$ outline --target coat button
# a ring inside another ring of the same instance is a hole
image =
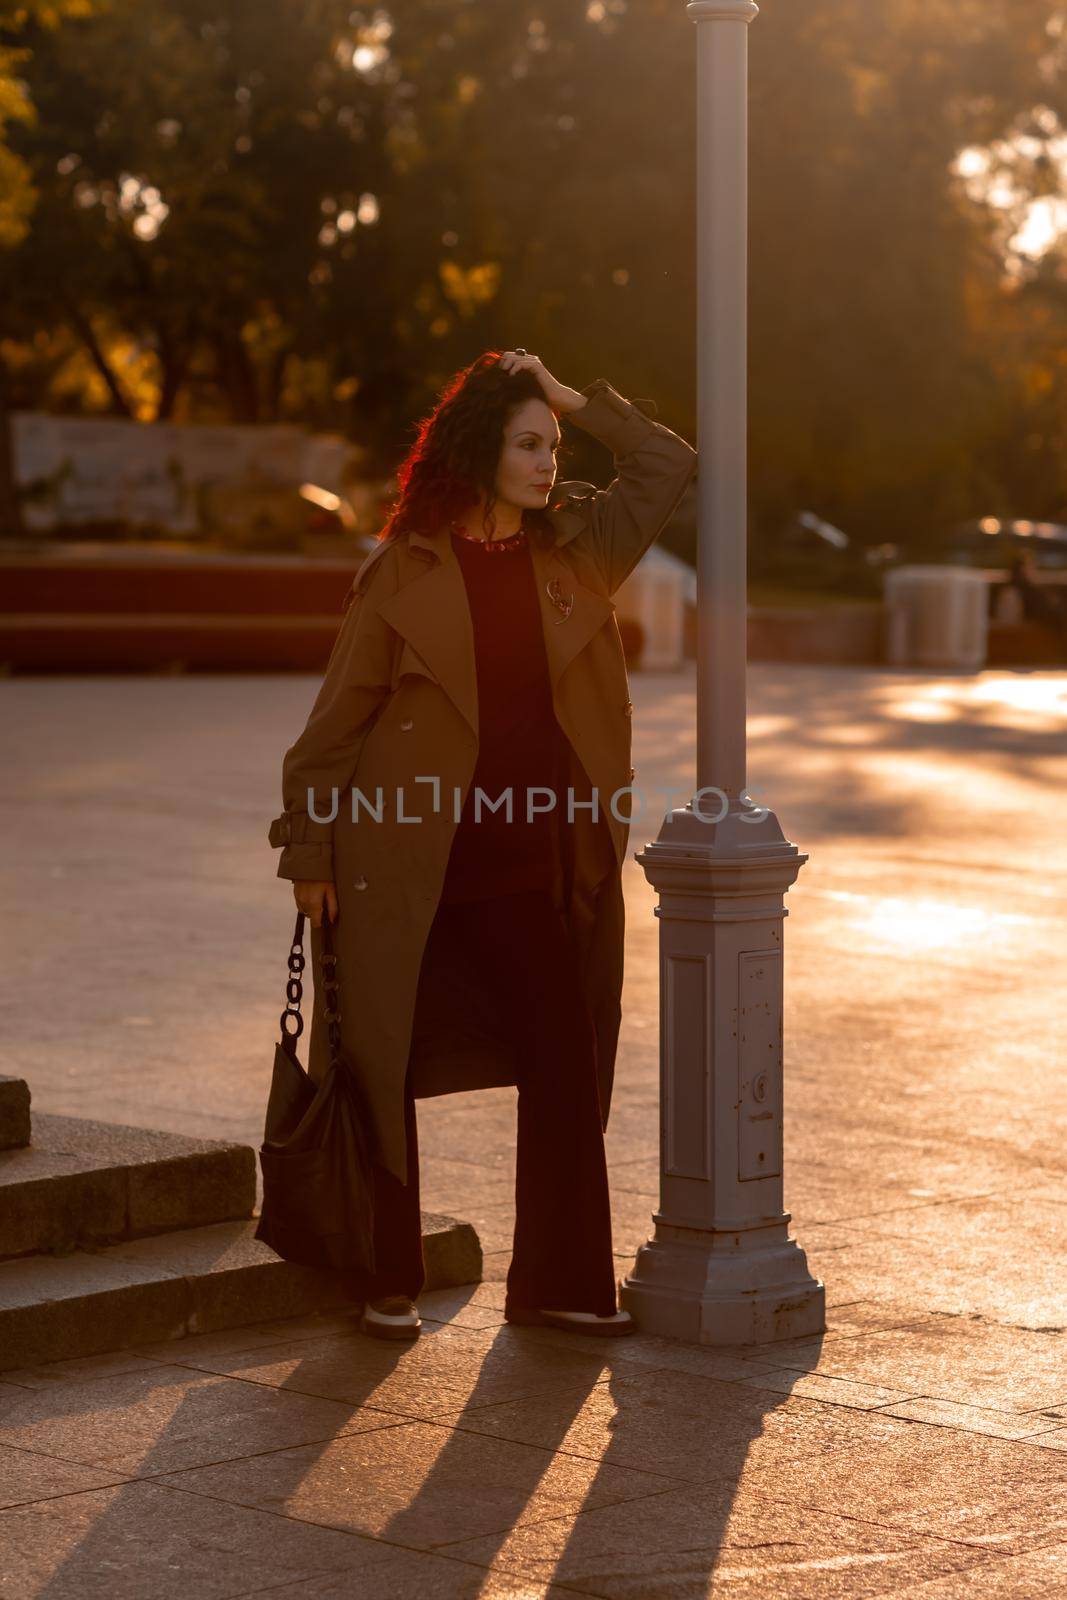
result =
[[[631,767],[629,774],[630,782],[633,783],[635,776],[635,769]]]
[[[633,703],[628,700],[623,707],[624,713],[628,716],[632,715]]]
[[[368,881],[365,876],[361,876],[354,881],[353,887],[358,890],[364,890],[368,885]]]
[[[413,726],[413,719],[406,719],[399,724],[402,731],[410,731]]]

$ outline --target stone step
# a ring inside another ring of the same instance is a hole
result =
[[[357,1304],[342,1274],[288,1264],[254,1237],[255,1219],[182,1230],[61,1257],[36,1255],[0,1262],[0,1370],[5,1371],[74,1357],[94,1355],[185,1336]],[[422,1221],[427,1290],[482,1281],[482,1249],[472,1225],[424,1211]]]
[[[35,1112],[30,1145],[0,1152],[0,1258],[107,1245],[112,1242],[251,1217],[256,1203],[256,1155],[252,1147]]]
[[[31,1097],[28,1085],[24,1079],[0,1075],[0,1151],[29,1145],[31,1135],[30,1104]]]

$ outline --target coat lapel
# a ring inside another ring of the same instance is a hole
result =
[[[410,547],[429,551],[436,559],[378,607],[380,616],[406,640],[476,733],[478,729],[478,703],[472,620],[461,568],[448,539],[432,540],[418,533],[409,534]]]
[[[434,558],[426,563],[426,569],[379,606],[379,614],[406,641],[437,680],[474,731],[478,733],[478,699],[473,627],[462,570],[449,539],[412,532],[408,537],[409,546]],[[559,552],[581,527],[581,518],[573,512],[555,511],[548,513],[558,536],[555,546],[545,547],[532,539],[529,546],[534,573],[550,680],[558,717],[557,687],[568,666],[615,612],[614,602],[582,584]]]

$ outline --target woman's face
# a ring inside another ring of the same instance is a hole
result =
[[[542,508],[547,504],[555,477],[555,455],[561,436],[556,417],[545,401],[533,397],[517,406],[505,423],[503,443],[498,463],[495,487],[498,499],[521,508]]]

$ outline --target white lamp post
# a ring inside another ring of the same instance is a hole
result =
[[[747,25],[759,12],[754,0],[689,0],[686,11],[698,26],[698,526],[697,795],[666,816],[658,838],[634,854],[659,895],[661,1028],[661,1195],[652,1237],[640,1248],[619,1298],[643,1330],[709,1344],[760,1343],[824,1329],[824,1287],[811,1274],[783,1207],[782,1139],[784,894],[807,857],[785,839],[773,812],[757,810],[745,797],[747,608]]]

